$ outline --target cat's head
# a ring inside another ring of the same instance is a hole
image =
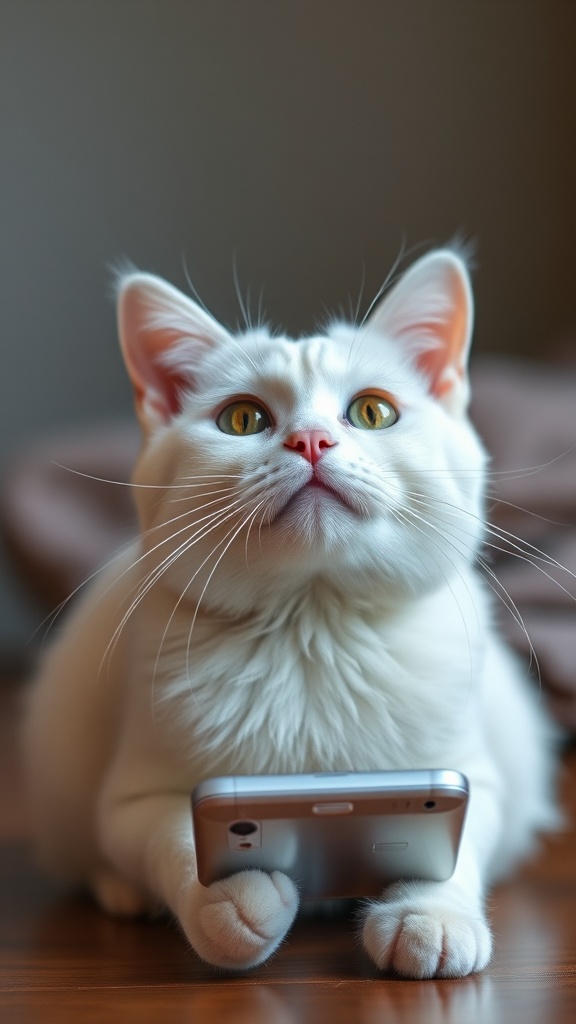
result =
[[[466,264],[453,250],[434,251],[414,264],[359,326],[335,322],[324,333],[297,340],[270,335],[263,327],[233,336],[196,303],[156,276],[132,272],[121,279],[119,290],[119,329],[123,353],[133,384],[145,444],[134,477],[146,553],[143,566],[179,594],[239,613],[297,588],[312,577],[322,577],[352,595],[386,601],[432,589],[475,557],[481,536],[484,453],[465,415],[468,399],[467,360],[474,312]]]

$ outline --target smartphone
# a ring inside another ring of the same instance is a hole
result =
[[[376,897],[388,883],[402,879],[446,880],[455,868],[468,802],[468,783],[466,777],[455,770],[408,770],[404,771],[348,772],[285,775],[220,777],[201,782],[192,792],[192,813],[199,881],[205,886],[244,869],[279,870],[290,876],[298,887],[302,899]]]

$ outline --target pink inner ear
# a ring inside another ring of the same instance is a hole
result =
[[[183,394],[190,389],[190,379],[176,369],[162,367],[153,374],[154,384],[147,392],[149,398],[159,414],[166,420],[177,414],[181,411]],[[146,395],[146,390],[142,393]]]
[[[190,385],[189,379],[188,382],[183,374],[171,373],[165,380],[166,384],[172,385],[167,388],[167,400],[170,414],[174,415],[180,412],[182,408],[182,396],[188,385],[188,389]]]
[[[156,423],[166,422],[181,411],[183,394],[191,385],[190,376],[179,366],[166,358],[178,343],[180,332],[169,326],[149,326],[150,314],[155,296],[150,297],[148,291],[138,283],[134,286],[128,286],[121,295],[119,306],[119,320],[121,343],[127,367],[133,384],[137,411],[143,425],[151,427],[153,422],[147,422],[151,414]]]
[[[183,394],[193,389],[197,366],[207,351],[217,344],[226,343],[229,339],[227,332],[208,314],[196,304],[166,282],[152,275],[133,273],[123,281],[119,292],[118,309],[119,334],[125,362],[134,387],[137,411],[145,433],[149,433],[181,411]]]
[[[431,393],[441,399],[464,375],[463,353],[458,338],[458,330],[449,332],[445,331],[443,337],[439,335],[437,346],[420,353],[417,358],[417,364],[429,381]],[[433,325],[422,323],[423,334],[433,334]],[[438,327],[434,324],[434,330],[438,337]]]
[[[164,422],[179,413],[182,407],[182,395],[190,386],[190,378],[176,367],[164,364],[161,356],[171,346],[167,331],[140,335],[140,347],[131,346],[125,353],[134,389],[137,409],[142,412],[145,408],[152,409]]]
[[[424,257],[411,267],[373,314],[372,319],[384,334],[388,333],[413,349],[416,364],[427,379],[431,394],[455,410],[465,408],[468,398],[466,369],[473,317],[473,303],[468,274],[464,262],[451,250],[439,250]]]
[[[441,400],[455,387],[463,381],[466,373],[467,348],[466,343],[469,336],[467,309],[461,296],[460,301],[455,303],[450,321],[443,325],[441,331],[435,324],[435,331],[439,340],[438,347],[422,353],[419,358],[419,364],[430,380],[432,393]],[[422,324],[425,330],[430,332],[434,329],[432,324]]]

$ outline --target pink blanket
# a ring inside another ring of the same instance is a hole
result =
[[[492,493],[497,500],[489,508],[489,518],[497,529],[490,539],[496,548],[488,550],[498,579],[514,602],[536,654],[542,682],[556,717],[576,731],[576,369],[499,360],[479,362],[474,371],[472,416],[492,456]],[[529,641],[509,610],[502,607],[500,618],[503,629],[517,649],[529,653]],[[517,544],[514,535],[523,539]]]

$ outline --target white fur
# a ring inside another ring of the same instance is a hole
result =
[[[51,867],[91,886],[107,910],[130,914],[163,905],[171,908],[200,957],[223,967],[246,968],[263,961],[281,942],[297,911],[298,895],[287,877],[248,871],[205,889],[196,880],[188,794],[198,781],[216,774],[425,767],[458,768],[471,780],[471,804],[457,870],[448,883],[396,883],[366,910],[364,944],[377,965],[414,977],[462,975],[486,966],[492,945],[483,907],[485,886],[529,850],[535,830],[553,822],[549,728],[517,665],[493,632],[489,599],[473,565],[483,539],[484,453],[462,410],[468,393],[464,369],[472,321],[467,274],[456,255],[440,251],[422,260],[364,327],[334,325],[328,335],[294,342],[258,330],[234,339],[189,301],[153,277],[133,274],[122,285],[120,330],[146,440],[133,477],[142,533],[134,549],[113,561],[77,608],[46,660],[31,696],[25,741],[39,847]],[[397,424],[383,431],[356,430],[344,417],[353,396],[376,387],[392,397],[401,412]],[[273,427],[247,438],[224,435],[215,423],[220,409],[238,396],[254,396],[269,410]],[[317,477],[334,492],[305,487],[313,467],[283,443],[294,430],[325,429],[335,442],[316,465]],[[445,363],[426,363],[421,354],[440,351]]]

